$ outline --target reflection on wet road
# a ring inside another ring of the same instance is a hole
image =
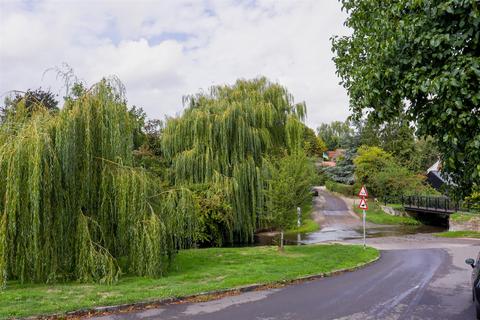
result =
[[[338,241],[356,239],[362,238],[363,232],[361,219],[357,217],[350,207],[342,198],[335,196],[321,188],[316,188],[318,195],[313,201],[313,210],[312,214],[314,218],[320,226],[320,230],[309,234],[301,234],[301,244],[309,244],[330,241]],[[406,234],[441,232],[444,228],[424,225],[413,226],[397,225],[377,225],[368,223],[366,233],[368,238],[378,237],[408,235]],[[295,241],[297,237],[288,238],[291,242]]]

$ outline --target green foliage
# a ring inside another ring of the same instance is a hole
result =
[[[452,222],[452,221],[455,222],[464,223],[474,219],[478,219],[479,217],[478,215],[469,213],[463,213],[455,212],[449,216],[449,221]]]
[[[162,150],[165,157],[172,165],[172,184],[181,185],[220,183],[225,186],[227,202],[233,211],[234,217],[232,224],[224,224],[230,228],[225,234],[233,233],[234,241],[244,242],[253,241],[254,231],[263,224],[265,212],[264,200],[265,179],[268,175],[268,166],[265,157],[272,155],[281,155],[287,150],[290,154],[301,150],[304,125],[300,120],[304,118],[305,104],[293,104],[293,99],[286,89],[263,78],[248,81],[240,80],[232,86],[219,86],[211,88],[210,93],[202,93],[185,98],[187,107],[182,116],[168,120],[161,136]]]
[[[317,157],[321,158],[323,154],[323,152],[327,150],[327,148],[325,144],[322,139],[319,138],[312,129],[306,126],[305,125],[303,136],[303,148],[307,156],[312,157]]]
[[[372,223],[386,225],[393,225],[397,224],[402,225],[409,225],[413,226],[422,224],[419,221],[409,216],[394,216],[387,213],[383,211],[379,205],[373,201],[369,201],[368,208],[366,215],[366,220]],[[361,216],[363,210],[358,208],[357,206],[354,206],[354,210],[357,214],[357,215]]]
[[[44,109],[55,112],[58,111],[58,102],[54,94],[48,90],[43,90],[40,88],[35,90],[28,90],[24,93],[15,92],[15,94],[11,97],[6,97],[4,102],[4,106],[0,110],[0,123],[6,120],[8,116],[14,117],[17,112],[17,107],[21,105],[24,109],[24,113],[30,115],[34,112],[39,109]]]
[[[200,206],[199,211],[199,227],[197,239],[201,245],[206,245],[221,246],[225,241],[229,242],[233,242],[233,225],[235,216],[229,200],[229,185],[225,186],[219,183],[213,184],[200,184],[192,185],[191,189],[194,193]]]
[[[412,159],[416,157],[415,150],[415,141],[414,128],[410,126],[408,120],[402,115],[401,117],[394,119],[382,124],[378,124],[369,117],[364,123],[358,122],[359,126],[360,142],[361,145],[376,146],[393,155],[399,163],[406,164]],[[424,168],[425,171],[428,168]]]
[[[391,155],[380,148],[376,147],[361,146],[357,152],[357,156],[354,160],[355,168],[355,174],[356,178],[360,183],[365,184],[368,188],[369,192],[376,195],[376,192],[380,191],[381,187],[375,185],[375,179],[377,175],[385,169],[393,165],[393,159]]]
[[[59,113],[53,114],[41,109],[30,114],[16,113],[0,126],[0,176],[4,177],[5,183],[0,184],[0,273],[8,279],[17,279],[21,282],[31,281],[40,282],[64,280],[111,282],[116,279],[120,271],[118,262],[121,257],[124,261],[124,271],[139,275],[157,276],[163,273],[178,249],[189,245],[195,231],[195,221],[197,207],[190,192],[184,189],[164,190],[160,180],[143,169],[133,167],[134,124],[125,104],[122,92],[114,81],[103,80],[77,99],[68,99],[65,106]],[[24,108],[21,100],[18,111]]]
[[[334,150],[338,148],[342,148],[347,147],[351,138],[353,134],[353,130],[350,126],[348,121],[343,122],[339,121],[334,121],[330,123],[324,123],[320,125],[317,129],[318,137],[323,140],[329,150]]]
[[[296,208],[302,206],[305,202],[311,198],[310,190],[315,178],[315,169],[313,165],[303,153],[286,156],[274,162],[270,171],[270,178],[268,181],[268,189],[266,193],[267,198],[266,205],[268,212],[268,224],[271,226],[283,231],[294,226],[297,219]]]
[[[355,175],[358,182],[366,185],[370,194],[379,197],[397,195],[423,194],[429,192],[429,188],[424,185],[424,176],[414,174],[406,168],[399,165],[391,155],[378,147],[373,147],[363,146],[358,149],[357,156],[354,160],[355,168]]]
[[[416,122],[420,135],[428,135],[435,138],[443,160],[443,166],[449,177],[458,187],[458,192],[464,195],[469,194],[472,186],[480,181],[480,92],[477,87],[480,82],[479,38],[480,26],[480,7],[477,0],[396,1],[354,0],[342,0],[343,7],[350,14],[345,25],[353,30],[352,35],[333,39],[333,47],[337,72],[349,94],[351,109],[358,118],[366,111],[379,123],[397,118],[405,111],[408,119]]]
[[[421,173],[425,174],[426,170],[436,162],[440,157],[440,153],[437,146],[434,141],[431,137],[427,136],[416,139],[414,149],[414,155],[408,160],[407,166],[414,172]]]
[[[465,197],[465,202],[467,202],[470,209],[480,212],[480,186],[474,186],[472,194],[467,197]]]
[[[345,153],[344,157],[336,162],[336,166],[330,167],[326,167],[322,169],[327,178],[336,182],[343,184],[350,184],[350,185],[354,183],[354,172],[355,168],[353,163],[353,159],[355,155],[355,151],[352,149],[348,149]]]
[[[339,162],[341,163],[337,163],[337,165],[333,167],[325,167],[324,172],[328,178],[336,182],[344,184],[353,184],[354,182],[354,175],[353,177],[354,169],[354,165],[352,164],[347,164],[346,165],[344,161]]]
[[[330,191],[342,194],[343,195],[349,197],[350,197],[356,194],[355,193],[354,186],[350,185],[348,185],[327,180],[325,183],[326,188]]]

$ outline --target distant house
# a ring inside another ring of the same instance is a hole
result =
[[[339,158],[344,156],[346,150],[344,149],[335,149],[337,150],[324,152],[323,156],[323,160],[325,160],[319,165],[321,166],[328,167],[332,167],[336,166],[336,162],[340,159]]]
[[[441,189],[442,186],[446,184],[446,179],[443,177],[441,173],[442,165],[440,160],[439,160],[433,164],[427,171],[427,180],[431,186],[437,190]]]

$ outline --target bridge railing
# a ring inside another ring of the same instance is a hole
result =
[[[448,197],[438,196],[407,196],[402,198],[402,203],[404,207],[409,208],[414,208],[430,210],[444,212],[454,212],[459,210],[459,202],[450,200]]]
[[[464,201],[456,201],[444,196],[433,196],[411,195],[408,196],[400,195],[394,196],[386,196],[381,199],[385,204],[400,204],[406,208],[425,209],[425,211],[433,211],[450,213],[462,211],[460,212],[480,213],[480,203]]]

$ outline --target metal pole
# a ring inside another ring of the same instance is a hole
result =
[[[365,250],[366,247],[366,212],[367,211],[363,210],[363,244]]]

